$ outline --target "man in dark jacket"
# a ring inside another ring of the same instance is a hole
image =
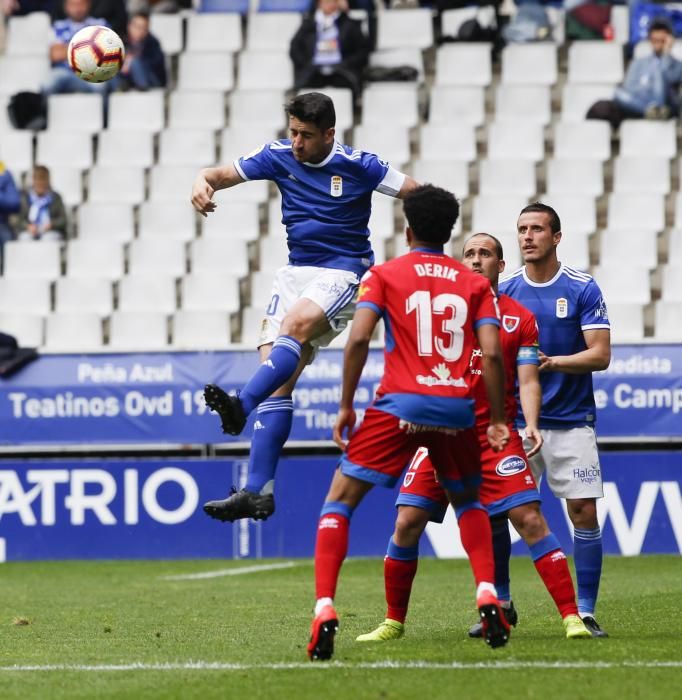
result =
[[[141,12],[131,16],[128,26],[128,38],[126,44],[126,55],[121,74],[121,80],[133,89],[144,90],[151,88],[166,87],[166,76],[165,57],[159,41],[149,30],[149,15]]]
[[[19,218],[19,240],[61,240],[66,237],[67,227],[66,211],[61,196],[51,188],[49,169],[41,165],[35,165],[33,172],[33,179],[32,186],[21,193],[21,208]]]
[[[359,95],[362,85],[362,72],[368,61],[369,43],[362,31],[360,24],[348,16],[341,4],[342,0],[318,0],[315,13],[304,19],[301,26],[293,38],[290,47],[290,56],[294,65],[296,89],[330,86],[351,88],[355,96]]]

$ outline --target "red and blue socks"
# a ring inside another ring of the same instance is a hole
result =
[[[353,510],[350,506],[343,503],[330,501],[325,503],[322,508],[318,525],[315,553],[315,578],[316,600],[327,599],[334,600],[340,569],[347,554],[349,535],[349,525]]]
[[[537,570],[553,600],[562,618],[572,614],[578,614],[575,598],[575,591],[566,558],[554,533],[550,533],[542,539],[529,547],[531,556]]]
[[[495,568],[492,543],[492,532],[489,518],[487,512],[479,501],[474,501],[455,508],[457,518],[460,531],[461,542],[469,558],[470,564],[474,577],[477,586],[482,583],[492,584],[495,579]]]
[[[411,547],[401,547],[395,544],[392,537],[388,543],[387,553],[384,560],[384,574],[387,609],[386,618],[404,623],[407,613],[413,582],[418,566],[419,549],[418,545]]]
[[[603,552],[602,545],[602,538],[600,528],[584,529],[575,528],[574,533],[574,560],[578,591],[578,609],[581,616],[590,616],[594,614],[601,576]]]

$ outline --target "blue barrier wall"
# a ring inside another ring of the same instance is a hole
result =
[[[222,435],[217,418],[206,413],[201,390],[206,382],[215,382],[227,387],[242,387],[257,364],[255,352],[227,352],[219,353],[170,353],[130,355],[44,356],[9,380],[0,381],[0,445],[151,443],[197,444],[245,440]],[[595,374],[595,396],[598,407],[598,434],[602,437],[647,438],[682,437],[682,345],[631,345],[614,347],[612,364],[607,371]],[[316,362],[305,371],[294,394],[295,412],[291,440],[329,440],[339,401],[343,351],[322,351]],[[368,405],[383,371],[383,358],[381,350],[372,350],[356,397],[358,408]]]
[[[27,460],[0,463],[0,560],[135,558],[270,557],[312,557],[318,516],[336,461],[334,457],[283,458],[276,485],[277,513],[265,523],[242,521],[233,525],[210,520],[201,511],[202,502],[225,494],[231,482],[239,485],[245,474],[245,462],[233,459]],[[682,553],[682,500],[680,492],[681,464],[679,454],[652,452],[605,453],[602,457],[606,497],[599,504],[607,554]],[[352,524],[350,554],[356,556],[382,556],[393,527],[395,491],[375,488],[356,512]],[[446,557],[463,556],[454,518],[450,512],[444,526],[430,526],[422,543],[422,554]],[[544,508],[549,522],[567,552],[573,551],[568,523],[561,504],[543,488]],[[525,545],[517,541],[513,552],[525,554]]]

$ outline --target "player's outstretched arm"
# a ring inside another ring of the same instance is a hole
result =
[[[342,389],[342,395],[339,410],[333,432],[333,439],[340,449],[345,450],[348,437],[349,439],[356,421],[356,416],[353,407],[354,396],[367,358],[370,340],[379,317],[375,311],[366,307],[356,309],[353,320],[349,337],[345,347]]]
[[[610,330],[606,329],[583,330],[583,336],[587,346],[586,350],[568,356],[549,356],[539,353],[540,363],[540,371],[549,371],[562,372],[570,374],[583,374],[607,369],[610,363],[611,355]]]
[[[543,443],[543,439],[538,427],[542,398],[542,393],[539,378],[538,364],[524,364],[517,367],[517,372],[519,387],[519,396],[523,413],[526,423],[525,434],[528,439],[533,442],[533,447],[528,451],[527,456],[531,457],[538,453]]]
[[[204,216],[216,209],[217,205],[212,199],[215,191],[228,188],[243,182],[243,180],[232,163],[222,166],[202,169],[197,176],[193,184],[191,200],[193,207]]]
[[[490,425],[488,429],[488,439],[491,446],[496,452],[502,450],[508,442],[510,437],[504,414],[504,367],[498,326],[488,323],[479,326],[476,330],[477,339],[482,355],[482,374],[490,407]]]

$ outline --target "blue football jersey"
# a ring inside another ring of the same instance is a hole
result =
[[[562,264],[554,278],[546,283],[535,283],[528,278],[523,267],[499,283],[499,291],[515,299],[535,314],[539,330],[539,350],[549,356],[571,355],[587,349],[583,334],[588,329],[610,329],[606,305],[599,287],[591,276]],[[539,427],[565,429],[595,424],[595,406],[591,373],[579,374],[568,374],[560,372],[541,372],[540,377],[543,395]],[[519,410],[518,421],[523,426],[523,414]]]
[[[282,194],[282,221],[287,229],[290,264],[322,267],[352,271],[360,276],[372,265],[374,260],[369,238],[368,222],[370,217],[372,192],[376,190],[392,196],[397,196],[405,177],[375,155],[336,143],[328,157],[319,164],[300,163],[293,156],[290,139],[269,142],[233,163],[243,180],[273,180]]]

